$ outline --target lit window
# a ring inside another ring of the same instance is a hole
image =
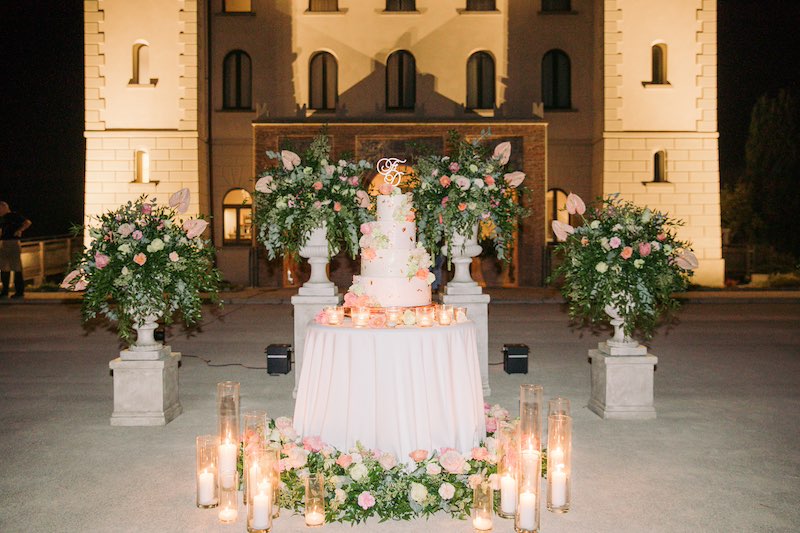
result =
[[[666,154],[663,150],[655,153],[653,159],[653,182],[667,182],[666,163]]]
[[[310,0],[308,10],[311,12],[334,12],[338,11],[338,0]]]
[[[240,188],[229,191],[225,196],[223,200],[223,236],[224,244],[251,244],[252,216],[252,204],[251,195],[245,190]]]
[[[309,88],[309,108],[319,110],[335,110],[337,99],[337,63],[334,57],[330,53],[324,52],[313,54],[310,63]]]
[[[386,67],[386,107],[390,110],[394,109],[413,110],[415,106],[415,78],[416,74],[415,65],[415,61],[413,55],[406,51],[397,51],[389,56]]]
[[[223,0],[223,11],[227,13],[250,13],[252,10],[252,4],[251,0]]]
[[[468,11],[496,11],[495,0],[467,0],[466,9]]]
[[[542,6],[541,10],[544,12],[567,12],[571,11],[571,4],[570,0],[542,0]]]
[[[469,57],[467,68],[467,109],[493,109],[495,104],[495,70],[494,61],[490,55],[486,52],[477,52]]]
[[[386,4],[385,11],[416,11],[415,0],[386,0]]]
[[[652,71],[651,84],[668,84],[667,77],[667,48],[666,44],[661,43],[652,46]]]
[[[252,76],[251,67],[251,60],[249,55],[243,51],[239,50],[234,50],[226,55],[223,66],[223,109],[251,109],[252,105],[251,86],[251,80]]]
[[[556,49],[548,51],[544,56],[542,62],[542,98],[545,109],[571,109],[571,82],[570,61],[569,57],[565,52]]]
[[[149,153],[145,150],[135,150],[135,166],[134,181],[140,183],[150,183],[150,166]]]
[[[155,85],[158,80],[150,78],[149,51],[149,45],[144,41],[140,41],[135,42],[132,48],[132,76],[128,83],[131,85]]]
[[[565,224],[569,223],[569,215],[566,209],[566,204],[567,194],[561,189],[554,188],[547,191],[546,196],[546,214],[549,227],[552,221],[557,220]],[[547,231],[547,241],[551,242],[555,241],[555,237],[552,231]]]

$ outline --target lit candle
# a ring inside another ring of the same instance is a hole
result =
[[[455,314],[456,322],[461,323],[461,322],[465,322],[467,319],[467,311],[466,307],[456,307],[455,310]]]
[[[501,505],[501,511],[507,515],[513,514],[516,510],[516,505],[517,487],[515,478],[509,474],[505,474],[500,479]]]
[[[492,529],[493,525],[491,517],[481,516],[476,516],[473,520],[473,525],[474,529],[481,531],[488,531]]]
[[[211,505],[216,503],[215,494],[215,481],[213,472],[209,472],[205,468],[198,476],[197,497],[199,505]]]
[[[234,475],[237,469],[237,460],[238,452],[236,444],[232,443],[229,438],[226,438],[225,442],[219,445],[219,464],[221,483],[224,488],[232,488]]]
[[[422,327],[429,327],[433,325],[434,307],[420,307],[416,309],[416,322],[417,326]]]
[[[365,327],[368,325],[370,314],[370,309],[366,307],[352,307],[352,319],[354,327]]]
[[[219,520],[224,523],[232,522],[236,520],[238,516],[238,510],[234,508],[228,507],[226,506],[220,510],[219,515]]]
[[[321,526],[324,522],[324,516],[322,513],[315,511],[308,511],[305,515],[305,522],[307,526]]]
[[[259,492],[253,498],[253,505],[252,516],[250,526],[253,529],[267,529],[269,525],[269,519],[272,512],[272,484],[267,482],[258,486]]]
[[[401,309],[397,307],[391,307],[386,309],[387,327],[395,327],[400,320],[401,313]]]
[[[550,504],[555,508],[563,507],[566,503],[567,499],[567,477],[562,465],[558,465],[552,472],[548,473],[550,480]]]
[[[325,312],[329,325],[339,325],[339,319],[336,307],[326,307]]]
[[[439,314],[438,316],[440,325],[450,325],[452,321],[452,306],[446,305],[442,305],[439,309]]]
[[[519,528],[523,530],[531,531],[535,529],[536,513],[536,493],[526,491],[519,494],[519,508],[518,512],[519,516]]]
[[[553,449],[548,458],[548,464],[556,465],[556,467],[560,466],[563,467],[564,461],[564,453],[562,447],[558,447]]]

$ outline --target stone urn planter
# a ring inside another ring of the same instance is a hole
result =
[[[163,356],[162,352],[164,347],[163,343],[155,339],[154,333],[158,326],[159,315],[152,314],[134,320],[133,328],[137,335],[136,340],[128,349],[121,352],[121,358],[124,360],[156,360]]]
[[[311,268],[310,279],[299,289],[298,294],[302,295],[317,296],[327,296],[336,294],[336,286],[328,279],[327,266],[330,260],[327,230],[327,225],[325,223],[311,231],[305,245],[299,251],[299,255],[308,260]]]
[[[449,251],[446,245],[442,247],[442,254],[452,253],[451,261],[455,266],[454,277],[448,282],[447,286],[448,294],[470,294],[475,293],[475,289],[479,293],[480,289],[476,281],[472,279],[470,268],[473,258],[477,256],[482,252],[482,248],[478,243],[477,239],[478,231],[478,224],[474,224],[471,229],[469,235],[462,235],[458,232],[454,233],[453,239]]]

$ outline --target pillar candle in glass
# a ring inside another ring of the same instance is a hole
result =
[[[459,323],[467,321],[467,307],[455,307],[454,312],[456,322]]]
[[[217,404],[218,426],[218,434],[220,438],[220,442],[228,441],[237,443],[240,436],[240,385],[238,382],[226,381],[217,384]]]
[[[543,396],[543,388],[539,385],[524,384],[520,386],[520,419],[519,423],[520,443],[522,449],[531,449],[541,452],[541,435]]]
[[[519,459],[517,467],[517,499],[515,519],[515,529],[517,533],[538,533],[540,521],[540,493],[541,453],[537,450],[519,447]]]
[[[229,486],[222,483],[223,477],[220,475],[219,494],[219,511],[218,518],[221,523],[228,524],[236,522],[238,515],[238,471],[234,471],[232,475],[232,482]]]
[[[497,514],[503,518],[514,518],[516,509],[517,489],[516,479],[517,475],[517,459],[518,447],[515,427],[508,426],[499,428],[497,433],[498,473],[500,484],[499,494],[500,498]]]
[[[453,319],[453,307],[450,305],[441,305],[439,308],[438,319],[439,325],[450,325]]]
[[[197,488],[196,501],[197,508],[210,508],[217,507],[219,501],[218,496],[217,468],[219,439],[217,435],[204,435],[196,437],[196,484]]]
[[[250,456],[253,451],[264,448],[268,430],[267,423],[267,411],[260,409],[248,410],[243,413],[243,429],[242,433],[243,453],[243,467],[245,474],[249,466]],[[244,490],[243,501],[248,502],[249,478],[244,474]]]
[[[415,309],[416,317],[416,322],[417,326],[422,327],[431,327],[434,323],[434,306],[424,306],[422,307],[418,307]]]
[[[355,327],[367,327],[369,322],[370,314],[370,309],[367,307],[352,307],[351,314],[352,322]]]
[[[471,515],[473,528],[478,531],[490,531],[493,527],[493,490],[491,484],[487,481],[483,481],[476,486],[473,490],[473,501]]]
[[[306,478],[305,487],[305,522],[307,526],[311,527],[322,526],[325,522],[325,509],[324,498],[325,494],[324,485],[324,476],[320,473],[315,474],[311,474]]]
[[[396,326],[401,320],[403,310],[399,307],[390,307],[385,309],[386,320],[386,325],[392,328]]]
[[[340,306],[331,306],[325,308],[325,313],[327,317],[329,325],[342,325],[344,318],[344,308]]]
[[[274,467],[274,454],[269,454],[266,449],[262,448],[249,453],[249,467],[246,471],[247,475],[248,494],[247,499],[248,510],[247,517],[247,532],[252,533],[265,533],[270,531],[272,525],[274,496],[274,489],[272,471]]]
[[[570,416],[555,414],[548,417],[548,452],[547,475],[547,510],[563,514],[569,510],[571,501],[571,432],[572,420]]]
[[[227,438],[220,442],[218,448],[218,460],[219,482],[220,486],[226,488],[238,488],[237,483],[236,475],[238,471],[237,465],[238,461],[238,454],[239,448],[238,439],[233,440]]]

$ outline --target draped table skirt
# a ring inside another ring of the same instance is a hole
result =
[[[323,441],[341,450],[348,450],[359,442],[366,447],[396,454],[400,462],[406,462],[411,451],[421,449],[453,448],[465,453],[478,444],[485,434],[482,388],[477,353],[475,326],[471,321],[448,326],[418,327],[399,327],[392,329],[353,328],[348,325],[336,327],[311,323],[307,330],[294,417],[294,427],[302,436],[320,436]]]

